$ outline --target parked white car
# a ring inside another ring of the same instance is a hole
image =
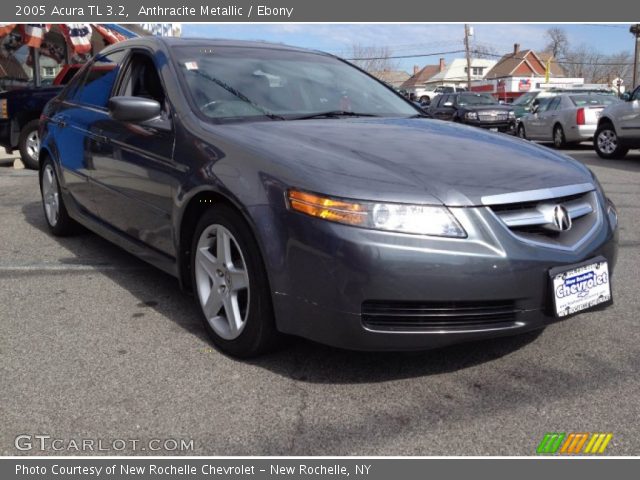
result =
[[[601,158],[608,159],[623,158],[631,148],[640,148],[640,85],[630,94],[624,94],[623,101],[608,107],[601,113],[594,139],[594,146],[597,153]]]
[[[517,128],[517,134],[522,138],[543,141],[552,141],[556,148],[563,148],[570,144],[589,140],[594,137],[601,112],[608,106],[620,102],[615,96],[585,93],[570,93],[540,99],[538,104],[533,107],[532,111],[521,118]]]
[[[425,104],[430,104],[431,100],[434,99],[437,95],[444,94],[463,92],[467,91],[466,87],[454,86],[436,86],[438,87],[422,88],[416,88],[416,97],[420,103]]]

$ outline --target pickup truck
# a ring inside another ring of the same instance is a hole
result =
[[[46,103],[57,95],[83,65],[72,64],[64,66],[54,80],[51,86],[41,87],[22,88],[6,91],[0,93],[0,146],[4,147],[7,153],[11,153],[17,149],[26,168],[38,169],[39,136],[38,129],[40,115]]]

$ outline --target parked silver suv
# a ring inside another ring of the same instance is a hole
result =
[[[602,111],[594,138],[594,146],[596,151],[601,158],[610,159],[623,158],[631,148],[640,148],[640,87],[638,87],[629,95],[623,96],[623,101],[609,106]]]

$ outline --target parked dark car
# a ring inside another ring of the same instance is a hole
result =
[[[148,37],[119,43],[99,54],[43,112],[40,180],[46,221],[54,235],[72,234],[76,221],[172,275],[196,297],[206,329],[219,349],[237,356],[257,355],[276,344],[282,333],[302,336],[335,346],[367,350],[421,349],[539,329],[558,319],[611,302],[609,279],[617,258],[617,214],[593,174],[582,164],[526,141],[425,118],[414,105],[366,73],[333,56],[291,47],[261,43]]]
[[[490,95],[468,92],[439,95],[433,100],[427,110],[435,118],[465,124],[496,131],[513,133],[515,128],[515,116],[512,107],[501,104]]]
[[[4,147],[7,153],[11,153],[18,148],[25,167],[32,169],[38,169],[38,155],[40,142],[38,129],[39,117],[46,103],[62,91],[64,85],[68,83],[76,72],[80,69],[81,65],[66,65],[58,74],[50,86],[21,88],[0,93],[0,146]]]

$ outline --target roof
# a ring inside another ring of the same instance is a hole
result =
[[[451,62],[441,71],[429,79],[429,83],[441,81],[455,80],[467,82],[467,75],[466,71],[467,63],[466,59],[460,59],[456,58]],[[470,63],[472,68],[477,67],[484,68],[484,72],[489,72],[492,67],[497,64],[495,60],[478,58],[471,58]],[[472,80],[477,80],[481,77],[472,74]]]
[[[501,57],[497,63],[488,73],[486,79],[514,76],[529,76],[525,74],[519,74],[518,70],[523,64],[526,68],[529,75],[532,74],[544,77],[546,68],[546,61],[552,57],[549,53],[536,54],[533,50],[527,49],[511,52]],[[552,61],[550,65],[550,70],[551,76],[564,76],[564,72],[556,62]]]
[[[537,54],[540,59],[545,63],[551,58],[550,68],[550,72],[551,76],[561,77],[565,76],[565,72],[563,68],[557,62],[554,57],[552,53],[548,52],[542,52]]]
[[[419,85],[422,85],[428,81],[432,77],[440,71],[440,65],[427,65],[419,71],[408,79],[402,84],[400,88],[404,89],[413,88]]]
[[[171,46],[187,46],[200,47],[204,46],[213,47],[234,47],[257,48],[295,51],[320,54],[331,56],[328,53],[316,50],[309,49],[288,45],[281,43],[274,43],[263,41],[252,41],[190,37],[188,38],[151,36],[146,36],[126,40],[112,45],[108,48],[126,47],[140,45],[148,46],[153,45],[157,46],[162,45]]]
[[[382,70],[384,71],[371,72],[372,75],[381,80],[393,86],[399,86],[409,79],[410,75],[408,72],[404,71]]]
[[[26,81],[30,79],[22,67],[18,60],[14,56],[4,57],[0,55],[0,77],[12,79],[17,80],[22,80]]]

